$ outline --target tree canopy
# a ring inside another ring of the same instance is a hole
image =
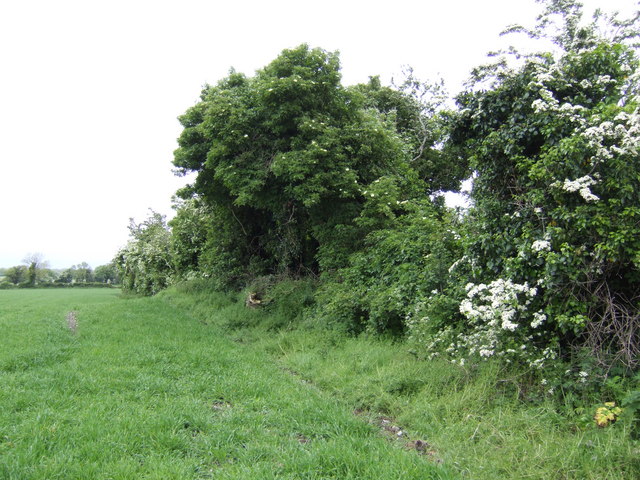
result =
[[[456,184],[464,177],[464,169],[458,169],[458,175],[442,174],[433,145],[438,140],[433,120],[425,115],[424,108],[416,98],[402,91],[384,87],[374,77],[369,84],[348,88],[341,86],[338,55],[304,45],[283,52],[279,57],[250,78],[233,71],[215,86],[205,86],[200,101],[179,118],[184,128],[179,140],[180,147],[175,153],[174,164],[181,173],[197,172],[196,181],[179,194],[184,198],[193,198],[210,210],[217,233],[209,249],[216,251],[232,273],[247,274],[322,272],[346,265],[347,256],[358,248],[371,226],[355,222],[375,196],[374,182],[383,182],[392,192],[380,192],[384,199],[397,201],[428,194]],[[370,223],[383,225],[386,217],[395,215],[395,205],[386,212],[376,212]]]

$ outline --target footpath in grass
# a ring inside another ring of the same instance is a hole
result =
[[[217,327],[195,319],[161,298],[121,299],[117,290],[68,290],[0,291],[0,476],[3,480],[72,479],[398,479],[456,478],[445,465],[437,464],[431,457],[400,448],[384,436],[378,427],[354,415],[348,404],[281,369],[265,352],[233,343]]]

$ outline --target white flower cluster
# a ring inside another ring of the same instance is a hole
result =
[[[450,274],[455,271],[457,267],[463,263],[468,261],[468,257],[466,255],[461,258],[457,260],[449,267],[448,272]]]
[[[584,200],[588,202],[596,201],[600,198],[592,193],[589,187],[593,185],[597,184],[597,181],[588,175],[586,175],[575,180],[565,179],[562,185],[562,189],[568,192],[574,192],[578,191]]]
[[[564,77],[559,65],[539,64],[535,79],[529,84],[529,88],[536,89],[539,97],[532,102],[532,107],[536,113],[547,112],[553,112],[557,118],[562,118],[571,122],[574,126],[576,134],[582,136],[594,153],[589,161],[593,165],[612,159],[617,155],[629,155],[636,156],[640,150],[640,115],[637,109],[634,113],[620,112],[613,121],[603,120],[600,115],[594,115],[588,116],[588,109],[581,105],[573,105],[566,102],[561,104],[550,89],[549,82]],[[608,75],[601,75],[588,79],[583,79],[576,85],[584,89],[598,88],[604,91],[609,85],[617,82]],[[580,192],[584,199],[589,202],[598,200],[597,196],[591,193],[588,186],[574,190]],[[575,81],[564,79],[569,86]],[[630,93],[637,92],[637,88],[630,88]]]
[[[586,126],[586,121],[584,117],[585,107],[581,105],[573,105],[567,102],[561,104],[555,97],[552,91],[547,87],[547,83],[562,74],[556,65],[549,66],[547,65],[538,65],[539,70],[536,77],[529,85],[529,87],[537,89],[540,98],[533,101],[531,106],[536,113],[547,112],[552,112],[558,117],[564,118],[577,125],[577,128]],[[589,81],[583,80],[582,84]]]
[[[529,287],[528,283],[520,284],[514,283],[510,280],[498,279],[488,285],[482,284],[475,285],[471,283],[466,285],[467,297],[460,303],[460,312],[473,322],[484,322],[490,327],[498,327],[513,332],[518,328],[517,318],[520,312],[525,311],[537,293],[536,287]]]
[[[637,155],[640,150],[640,116],[636,110],[634,113],[620,112],[614,119],[614,121],[602,121],[598,115],[594,115],[591,119],[591,124],[596,123],[582,130],[581,135],[587,140],[587,144],[593,149],[595,153],[591,162],[597,163],[601,163],[611,159],[616,155],[629,155],[633,156]]]
[[[537,252],[544,251],[549,251],[551,248],[551,244],[549,240],[538,240],[534,241],[531,247],[533,251]]]
[[[460,312],[470,320],[472,329],[469,333],[458,334],[454,336],[452,331],[446,329],[434,335],[426,335],[421,331],[430,319],[424,318],[408,322],[410,336],[415,343],[421,343],[430,353],[430,357],[437,356],[438,350],[451,357],[455,363],[463,365],[465,356],[487,359],[494,356],[503,358],[508,362],[516,358],[525,359],[532,368],[542,368],[546,359],[551,358],[554,352],[540,352],[534,348],[528,348],[528,344],[533,338],[523,322],[526,318],[533,319],[530,323],[531,328],[536,328],[546,321],[547,317],[542,311],[536,312],[532,315],[528,312],[528,308],[538,293],[536,287],[530,287],[527,283],[519,284],[507,279],[499,279],[487,284],[471,284],[466,285],[467,295],[460,305]],[[510,344],[514,348],[506,348]]]
[[[622,112],[618,113],[612,121],[603,121],[599,115],[593,115],[588,120],[584,120],[576,129],[576,133],[584,138],[589,148],[593,151],[593,155],[589,158],[590,165],[594,166],[604,163],[618,156],[637,156],[640,152],[640,115],[637,109],[634,113]],[[562,181],[553,183],[552,186],[563,189],[568,192],[578,192],[586,202],[596,202],[601,199],[590,190],[592,186],[598,184],[597,172],[591,175],[585,175],[574,180],[566,178]],[[572,109],[576,112],[581,109]]]
[[[507,279],[499,279],[488,284],[467,284],[467,298],[459,304],[461,313],[470,320],[469,330],[464,333],[456,333],[450,326],[433,334],[430,317],[419,315],[426,305],[422,303],[416,307],[415,314],[406,317],[410,343],[426,353],[429,359],[443,355],[450,358],[453,363],[461,365],[472,359],[481,360],[496,357],[507,363],[515,361],[524,362],[532,369],[541,370],[552,360],[556,358],[556,351],[550,345],[543,349],[537,348],[534,341],[543,332],[532,332],[548,320],[547,316],[543,311],[531,312],[529,307],[539,291],[534,287],[530,287],[527,283],[519,284]]]
[[[535,312],[533,315],[533,320],[531,323],[531,327],[535,329],[545,322],[547,318],[545,314],[541,312]]]

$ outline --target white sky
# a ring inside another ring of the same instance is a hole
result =
[[[185,181],[173,175],[171,160],[181,128],[176,117],[197,101],[202,86],[224,77],[231,66],[248,75],[270,62],[284,49],[304,43],[341,53],[344,84],[363,82],[371,75],[380,74],[385,82],[408,63],[423,80],[444,77],[451,92],[457,92],[470,69],[483,62],[485,53],[503,44],[497,34],[510,23],[532,23],[540,7],[532,0],[365,1],[243,0],[3,0],[0,7],[0,268],[20,264],[28,252],[41,252],[53,268],[64,268],[85,261],[93,267],[109,262],[120,246],[126,244],[128,218],[144,219],[149,208],[171,216],[171,196]],[[636,3],[632,0],[586,0],[585,5],[624,9]]]

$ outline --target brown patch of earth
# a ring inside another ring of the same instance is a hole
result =
[[[74,311],[69,311],[66,317],[67,322],[67,326],[72,333],[76,334],[77,332],[78,325],[77,318],[77,313]]]

